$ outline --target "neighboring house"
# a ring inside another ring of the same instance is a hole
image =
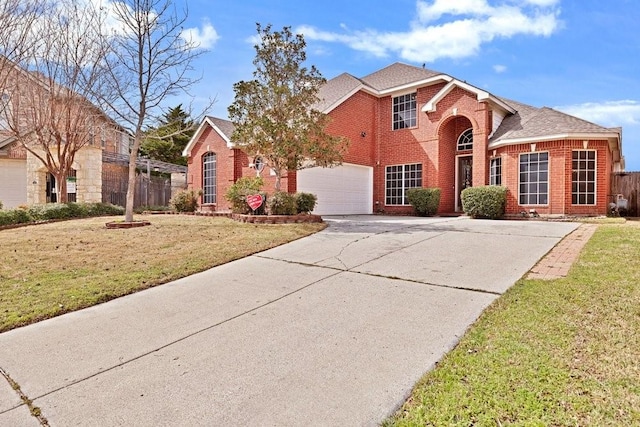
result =
[[[28,144],[34,152],[46,158],[46,153],[40,144],[30,142],[32,134],[58,131],[66,125],[73,126],[74,119],[83,120],[82,124],[72,128],[76,135],[82,135],[83,146],[76,153],[67,181],[67,196],[69,201],[88,202],[99,202],[103,200],[102,190],[103,172],[126,173],[126,167],[103,161],[103,152],[129,155],[130,134],[85,98],[47,79],[40,73],[27,71],[5,60],[0,71],[0,159],[0,198],[5,208],[14,208],[18,206],[56,202],[58,198],[59,184],[43,163],[23,145]],[[52,142],[49,150],[55,159],[58,145]],[[63,101],[58,101],[58,94],[63,94],[71,107],[66,107]],[[55,122],[64,124],[51,131],[48,125]],[[17,140],[17,131],[23,136],[23,141]],[[64,139],[60,147],[65,145]]]
[[[329,133],[346,137],[351,141],[342,165],[334,168],[312,168],[289,172],[283,183],[282,189],[315,193],[319,197],[315,214],[367,214],[378,212],[397,214],[411,213],[412,209],[405,198],[408,188],[437,187],[441,189],[439,213],[446,214],[462,211],[460,193],[466,186],[501,185],[508,188],[506,212],[513,215],[533,211],[541,215],[600,215],[608,213],[611,173],[624,170],[621,143],[621,128],[606,128],[546,107],[537,108],[499,97],[446,74],[404,64],[396,63],[360,79],[345,73],[330,80],[320,89],[318,109],[330,115],[332,120],[327,129]],[[229,140],[234,126],[226,120],[206,117],[183,153],[188,159],[188,184],[190,188],[203,191],[201,210],[227,210],[230,206],[224,198],[225,190],[241,176],[256,176],[256,159],[249,158]],[[269,186],[273,182],[268,171],[261,171]]]

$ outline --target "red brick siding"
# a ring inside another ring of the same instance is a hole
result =
[[[607,142],[592,140],[588,142],[588,150],[595,150],[597,162],[596,183],[596,205],[572,205],[572,150],[583,150],[583,140],[561,140],[536,143],[536,152],[549,152],[549,205],[519,205],[519,154],[531,152],[531,144],[523,144],[504,147],[496,150],[497,156],[502,157],[502,184],[508,188],[506,212],[510,214],[517,214],[523,211],[527,212],[531,209],[535,209],[539,214],[594,215],[606,215],[609,199],[611,154]]]
[[[188,161],[187,183],[189,188],[198,191],[202,189],[203,180],[202,173],[202,158],[206,153],[211,152],[216,153],[216,171],[217,185],[216,204],[202,204],[202,197],[200,197],[201,210],[227,210],[231,208],[224,196],[230,185],[233,184],[235,176],[235,150],[228,148],[223,138],[211,128],[207,127],[203,132],[200,138],[192,148]]]
[[[597,206],[571,206],[571,157],[573,149],[583,149],[583,141],[551,141],[536,143],[536,151],[548,151],[550,155],[550,203],[544,206],[519,206],[518,199],[519,154],[531,151],[530,143],[503,147],[488,152],[487,147],[493,116],[488,103],[477,101],[476,95],[456,87],[438,103],[434,112],[424,113],[419,110],[445,85],[443,84],[422,88],[417,91],[417,127],[392,131],[392,96],[377,98],[360,91],[330,112],[331,121],[327,129],[329,133],[348,137],[350,144],[343,162],[369,166],[374,168],[373,201],[374,212],[405,214],[413,212],[410,206],[385,206],[385,172],[387,166],[416,163],[423,164],[423,187],[437,187],[442,190],[439,213],[452,212],[455,208],[456,163],[459,155],[473,155],[473,186],[486,185],[489,180],[489,158],[495,156],[502,157],[502,182],[508,189],[506,212],[513,215],[532,208],[541,214],[604,214],[607,210],[612,158],[606,141],[589,141],[588,149],[597,150]],[[200,189],[202,184],[201,169],[201,157],[206,151],[207,144],[218,154],[218,204],[209,208],[220,210],[229,209],[224,194],[229,185],[242,176],[255,176],[255,170],[248,167],[252,160],[239,150],[229,150],[223,140],[214,132],[207,129],[193,149],[189,164],[188,180],[190,188]],[[456,145],[459,134],[473,127],[474,149],[457,153]],[[282,189],[291,192],[296,191],[296,175],[295,171],[282,178]],[[275,179],[266,168],[262,175],[266,183],[265,190],[271,194],[274,189]]]

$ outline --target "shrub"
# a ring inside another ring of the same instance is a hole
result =
[[[17,209],[13,209],[11,210],[4,210],[0,211],[0,226],[18,224],[32,222],[33,218],[29,214],[28,212],[23,210]]]
[[[271,215],[294,215],[297,213],[296,200],[295,196],[286,192],[277,192],[269,199],[269,207]]]
[[[122,207],[106,203],[86,203],[88,214],[88,216],[92,217],[103,216],[113,216],[124,215],[125,209]]]
[[[229,187],[224,197],[232,204],[232,210],[234,213],[245,214],[253,213],[259,215],[265,215],[265,203],[254,212],[252,210],[247,203],[246,198],[248,195],[259,194],[263,194],[263,201],[267,197],[260,191],[263,185],[263,179],[260,177],[242,177]]]
[[[21,206],[16,209],[8,210],[0,212],[0,226],[18,224],[39,221],[92,217],[122,215],[124,214],[124,208],[104,203],[72,203],[62,204],[53,204],[26,206]]]
[[[79,203],[71,202],[66,204],[66,210],[69,218],[84,218],[89,216],[89,212],[88,205],[84,203]]]
[[[317,201],[316,195],[309,193],[299,192],[294,195],[295,197],[296,207],[297,213],[307,213],[311,212],[315,208]]]
[[[462,191],[461,198],[464,212],[473,218],[483,218],[496,219],[504,216],[506,203],[506,195],[507,191],[506,187],[498,186],[481,186],[477,187],[470,187]]]
[[[198,207],[198,198],[201,193],[190,190],[184,190],[176,193],[170,201],[170,206],[178,212],[195,212]]]
[[[28,211],[31,217],[36,221],[43,220],[66,219],[72,218],[72,209],[69,208],[67,204],[62,204],[53,203],[49,204],[41,205],[36,205],[29,207]]]
[[[3,208],[3,204],[1,200],[0,202],[0,210],[4,209]]]
[[[409,202],[413,207],[416,213],[420,216],[432,216],[436,214],[439,205],[441,192],[439,188],[411,188],[413,189],[408,189],[406,195]]]

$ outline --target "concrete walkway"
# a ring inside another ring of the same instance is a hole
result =
[[[571,223],[472,220],[464,218],[407,218],[368,216],[328,219],[329,227],[321,233],[158,287],[0,335],[0,369],[19,386],[23,394],[42,410],[42,416],[51,426],[302,425],[377,425],[403,402],[417,380],[448,352],[488,305],[497,298],[578,225]],[[0,426],[41,426],[8,383],[0,378]]]

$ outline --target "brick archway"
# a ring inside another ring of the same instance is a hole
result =
[[[461,189],[458,179],[460,174],[459,167],[460,160],[466,160],[473,159],[473,150],[469,150],[457,151],[457,144],[458,139],[462,133],[471,128],[475,130],[473,120],[463,115],[458,115],[448,117],[442,121],[438,128],[438,180],[441,190],[440,213],[451,213],[457,211],[457,202],[458,194]]]

